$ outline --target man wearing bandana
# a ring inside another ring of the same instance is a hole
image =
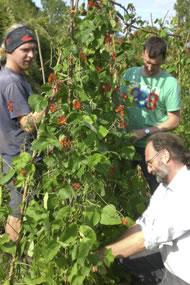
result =
[[[38,113],[36,112],[32,113],[28,103],[28,99],[32,92],[31,88],[24,76],[24,72],[30,68],[35,55],[36,45],[36,41],[30,29],[22,24],[17,24],[11,27],[10,27],[5,38],[5,41],[0,50],[0,54],[6,56],[6,62],[0,71],[0,152],[3,162],[1,171],[7,172],[11,166],[13,158],[19,155],[22,150],[29,152],[31,143],[35,137],[36,129],[36,121],[44,115],[44,111]],[[20,219],[19,221],[20,210],[19,205],[22,201],[21,189],[14,187],[13,182],[11,182],[7,187],[10,194],[10,207],[12,211],[11,215],[8,216],[7,222],[5,227],[5,231],[13,241],[17,240],[19,229],[20,231]]]

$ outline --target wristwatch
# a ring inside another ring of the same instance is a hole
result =
[[[150,130],[151,129],[147,128],[145,129],[144,130],[144,131],[146,135],[150,135]]]

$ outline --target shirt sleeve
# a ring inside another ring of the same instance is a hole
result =
[[[166,107],[168,112],[176,111],[181,109],[181,92],[180,87],[176,79],[172,77],[171,76],[169,83],[169,88],[168,88],[166,93],[165,94],[165,99]]]
[[[13,82],[7,86],[6,91],[7,97],[6,95],[8,110],[9,110],[10,118],[13,119],[24,116],[31,112],[31,108],[29,107],[28,100],[29,95],[22,84],[19,82]]]
[[[155,192],[150,201],[150,203],[147,209],[143,214],[136,222],[140,227],[144,234],[145,238],[145,245],[146,249],[151,250],[157,246],[166,244],[168,245],[172,245],[174,240],[178,238],[190,230],[190,225],[189,218],[190,212],[189,208],[188,203],[190,196],[189,194],[184,194],[179,191],[174,191],[170,189],[165,190],[163,186],[159,186],[158,191]],[[185,193],[189,193],[189,191],[184,191]],[[178,190],[182,188],[178,186]]]

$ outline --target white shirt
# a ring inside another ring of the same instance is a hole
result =
[[[151,250],[154,248],[158,247],[160,251],[164,265],[169,271],[183,280],[190,284],[190,172],[185,165],[176,175],[172,180],[169,185],[160,184],[159,186],[151,198],[148,208],[136,222],[140,227],[144,234],[145,238],[145,246],[147,250]]]

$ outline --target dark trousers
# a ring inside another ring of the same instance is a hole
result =
[[[145,159],[145,149],[143,148],[136,147],[136,152],[141,156],[142,160],[138,160],[133,161],[132,166],[134,169],[139,164],[142,170],[143,174],[145,177],[148,184],[150,188],[151,194],[155,193],[154,192],[157,188],[159,184],[156,179],[155,176],[149,173],[148,173],[147,169],[147,165]]]
[[[120,268],[126,272],[130,273],[135,276],[139,279],[139,284],[136,285],[139,285],[141,284],[146,285],[158,285],[156,284],[165,285],[185,285],[189,284],[187,283],[181,279],[176,276],[172,274],[165,268],[159,251],[151,252],[145,251],[141,253],[127,258],[122,258],[117,260],[117,264],[118,264]]]

